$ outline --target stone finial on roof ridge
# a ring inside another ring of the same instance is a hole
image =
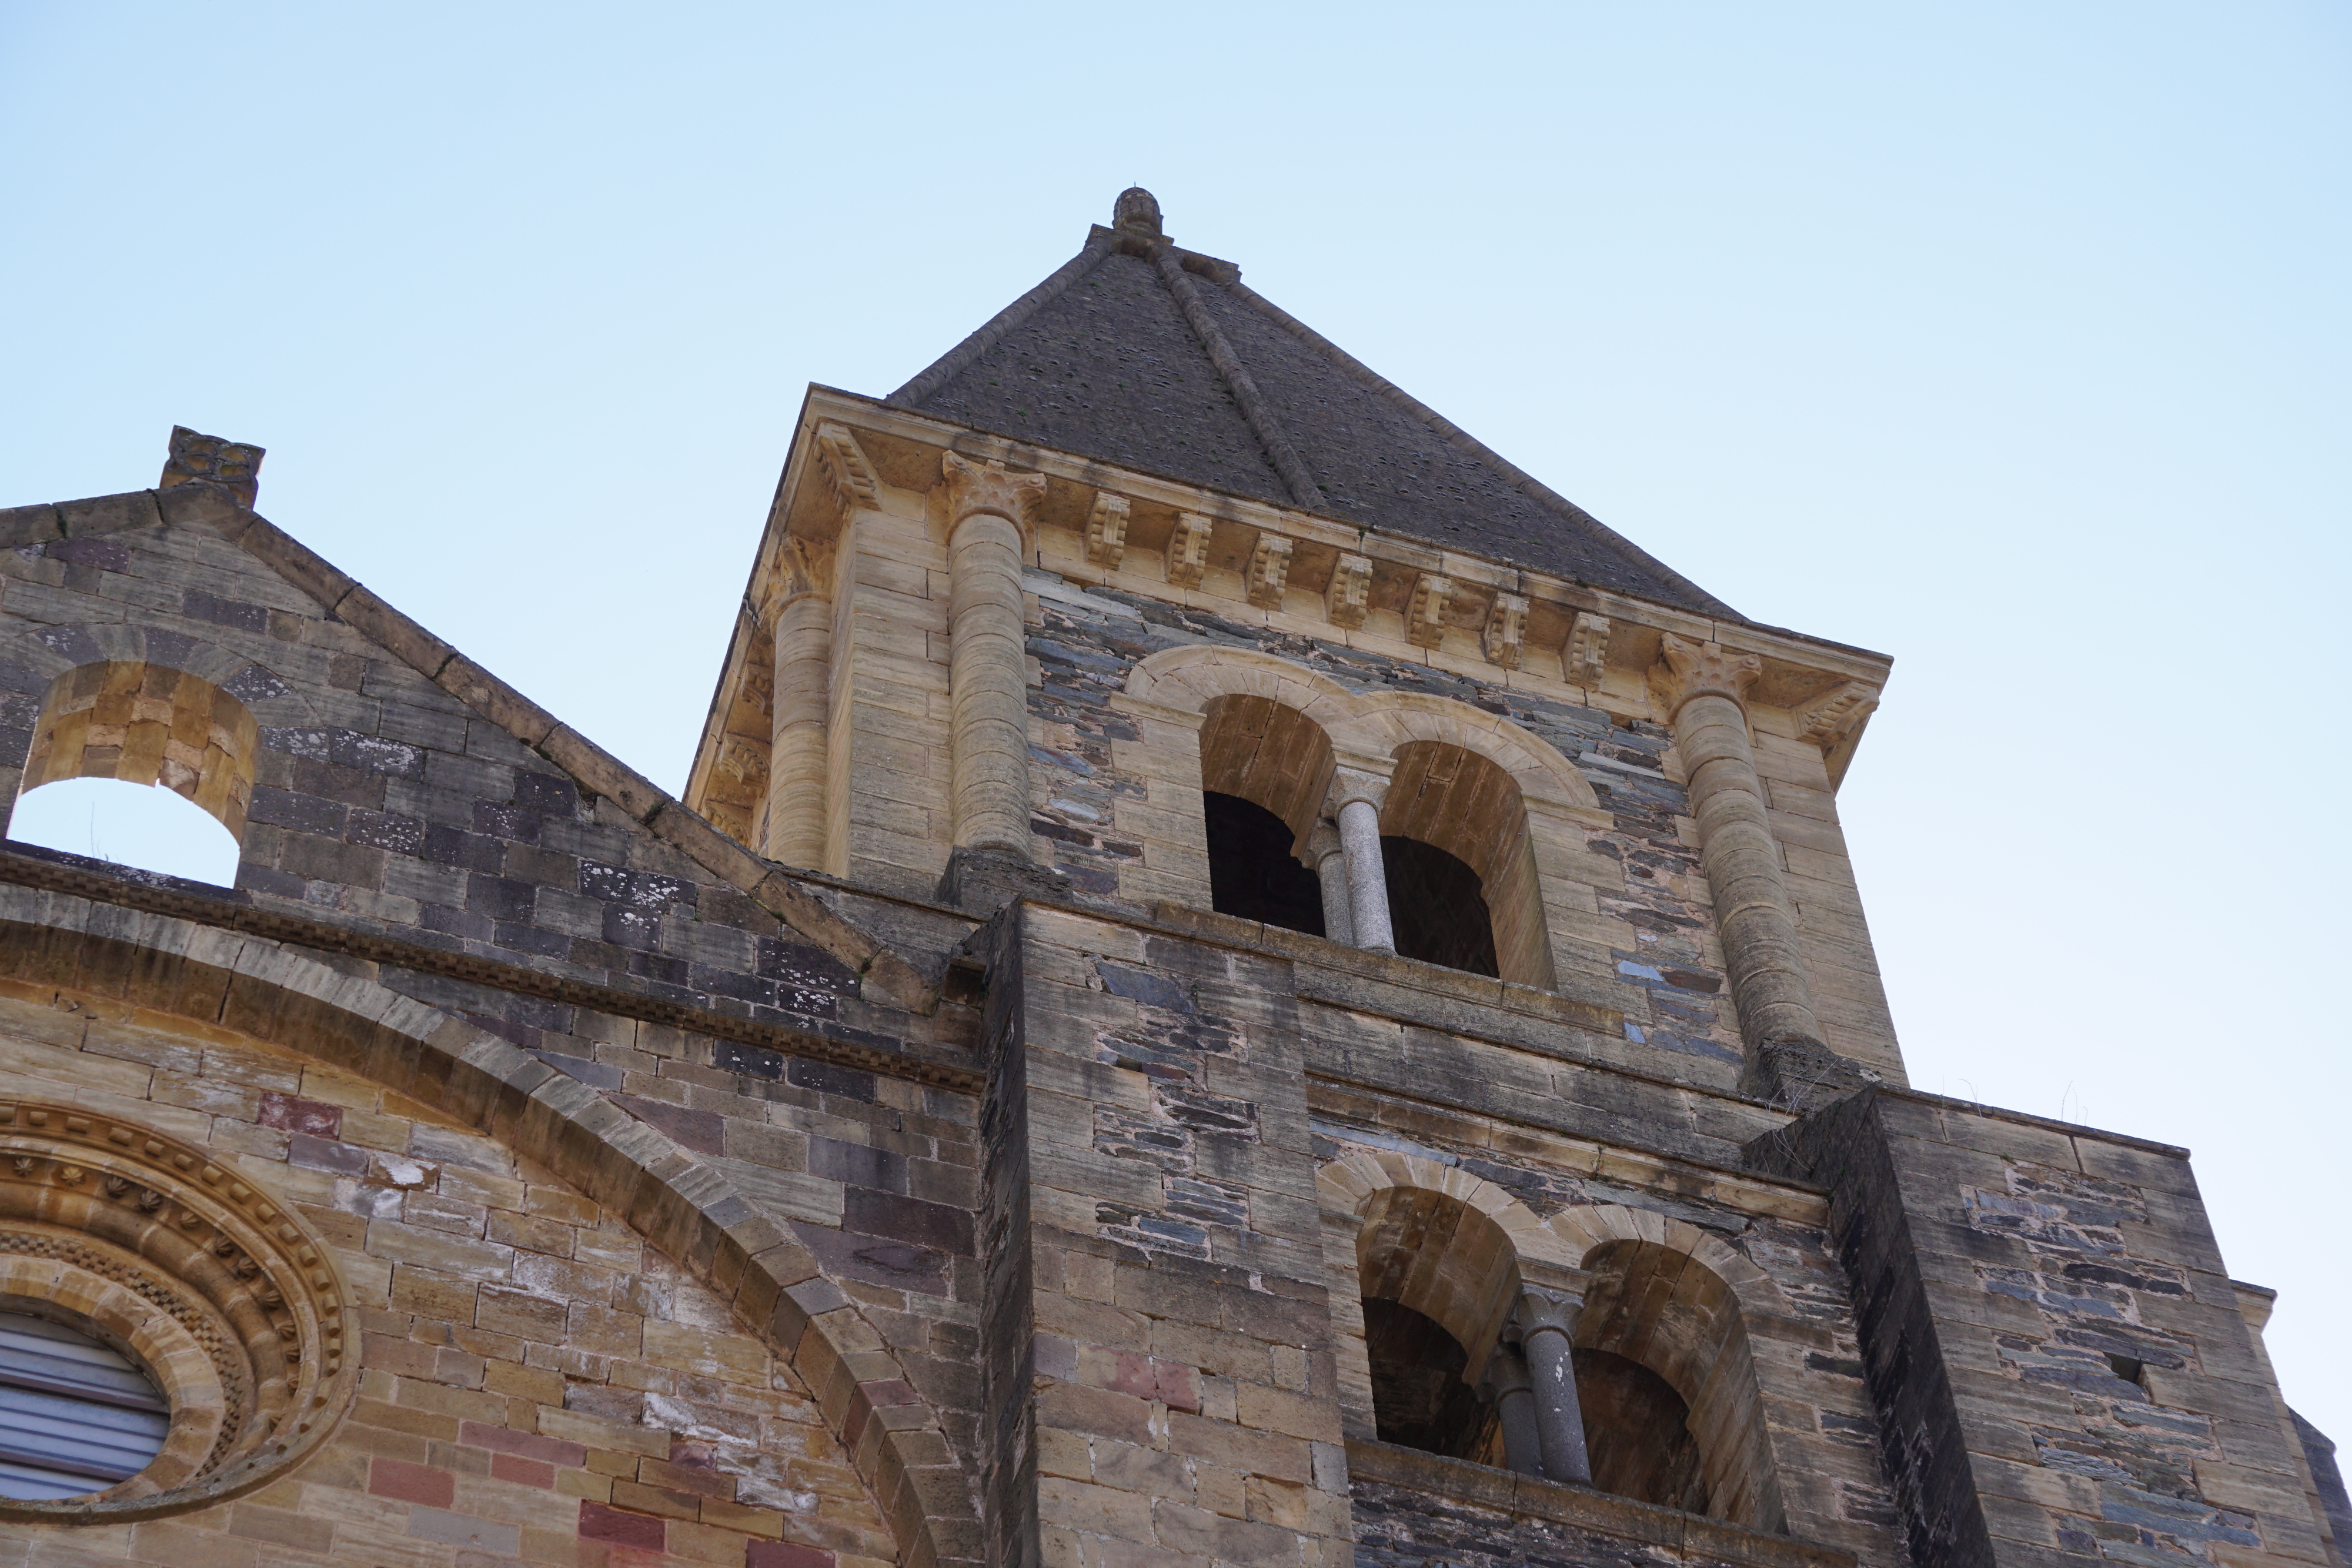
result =
[[[1139,186],[1130,186],[1116,198],[1113,212],[1113,227],[1122,232],[1159,238],[1165,238],[1160,208],[1155,197],[1149,190]]]
[[[175,425],[171,432],[168,457],[158,484],[158,489],[192,482],[215,483],[237,496],[245,506],[251,508],[257,497],[257,472],[267,449],[257,445],[234,442]]]

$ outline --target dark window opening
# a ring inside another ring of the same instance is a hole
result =
[[[1292,855],[1295,836],[1290,827],[1273,812],[1245,799],[1214,791],[1203,791],[1213,911],[1318,936],[1325,935],[1318,878]]]
[[[1399,956],[1490,977],[1500,977],[1492,922],[1480,878],[1470,866],[1449,852],[1416,839],[1385,836],[1381,840],[1391,924]]]
[[[2107,1353],[2106,1359],[2116,1378],[2145,1388],[2145,1364],[2141,1359],[2114,1353]]]
[[[1463,1381],[1467,1353],[1440,1323],[1418,1312],[1386,1299],[1366,1298],[1362,1303],[1377,1433],[1381,1441],[1480,1463],[1501,1464],[1499,1421],[1493,1407]]]
[[[1707,1512],[1707,1496],[1696,1439],[1688,1428],[1688,1405],[1662,1376],[1636,1362],[1613,1353],[1580,1348],[1573,1352],[1577,1385],[1594,1484],[1601,1490],[1700,1515]]]

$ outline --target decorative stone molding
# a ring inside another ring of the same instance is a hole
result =
[[[1000,459],[977,464],[952,452],[942,453],[942,469],[948,490],[950,531],[977,514],[1001,516],[1026,533],[1034,506],[1046,488],[1043,473],[1009,471]]]
[[[0,1099],[0,1297],[87,1328],[132,1356],[153,1377],[173,1412],[163,1448],[140,1475],[86,1497],[47,1502],[0,1500],[0,1519],[86,1523],[132,1521],[217,1502],[270,1482],[303,1461],[334,1427],[356,1392],[358,1330],[331,1255],[291,1212],[231,1166],[144,1126],[79,1106]]]
[[[1248,601],[1260,609],[1278,609],[1282,606],[1285,585],[1294,547],[1291,539],[1268,533],[1261,533],[1256,539],[1246,570],[1245,578]]]
[[[835,588],[836,552],[834,544],[790,535],[782,540],[772,561],[760,610],[760,619],[772,632],[782,607],[799,598],[812,594],[830,600]]]
[[[1524,623],[1528,606],[1524,596],[1498,592],[1491,602],[1481,633],[1482,650],[1487,661],[1508,670],[1519,669],[1524,651]]]
[[[1745,709],[1747,690],[1761,672],[1761,660],[1755,654],[1732,651],[1717,643],[1696,643],[1667,632],[1662,638],[1662,657],[1650,672],[1650,689],[1662,718],[1669,724],[1683,706],[1698,696],[1712,695],[1725,697]]]
[[[1848,681],[1802,706],[1792,716],[1799,737],[1826,750],[1843,738],[1864,716],[1877,706],[1878,689],[1861,683]]]
[[[1087,524],[1086,551],[1088,561],[1114,571],[1119,569],[1123,561],[1130,507],[1128,498],[1105,491],[1097,491]]]
[[[1599,687],[1604,674],[1612,624],[1609,618],[1585,612],[1578,612],[1562,651],[1562,675],[1568,683],[1590,689]]]
[[[871,465],[849,430],[840,423],[828,422],[818,425],[814,439],[820,467],[834,500],[840,520],[845,523],[856,510],[879,507],[879,482]]]
[[[1372,574],[1371,561],[1364,556],[1343,553],[1338,557],[1325,595],[1326,612],[1333,624],[1350,630],[1361,627],[1366,616]]]
[[[1455,588],[1451,579],[1425,572],[1417,577],[1410,597],[1405,618],[1408,640],[1415,645],[1433,649],[1443,643],[1445,614]]]
[[[1184,512],[1179,516],[1166,548],[1166,580],[1172,587],[1197,587],[1202,580],[1212,528],[1211,520],[1203,515]]]

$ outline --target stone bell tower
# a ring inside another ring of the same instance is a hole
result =
[[[0,511],[0,800],[80,777],[158,785],[236,837],[234,886],[195,883],[11,841],[0,871],[0,1563],[933,1568],[1571,1563],[1600,1568],[2344,1568],[2348,1515],[2330,1443],[2287,1408],[2261,1344],[2272,1292],[2230,1278],[2182,1149],[1910,1089],[1839,822],[1837,793],[1890,674],[1885,656],[1752,620],[1561,497],[1166,232],[1157,201],[1130,189],[1068,263],[887,398],[813,386],[801,409],[684,798],[675,799],[255,512],[259,450],[182,431],[156,489]]]

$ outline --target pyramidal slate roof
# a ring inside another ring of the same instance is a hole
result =
[[[1738,612],[1553,492],[1244,285],[1234,265],[1178,248],[1162,233],[1157,202],[1136,188],[1119,196],[1111,227],[1095,226],[1078,255],[886,400],[994,434],[1343,520],[1443,548],[1491,558],[1705,613],[1739,619]]]

